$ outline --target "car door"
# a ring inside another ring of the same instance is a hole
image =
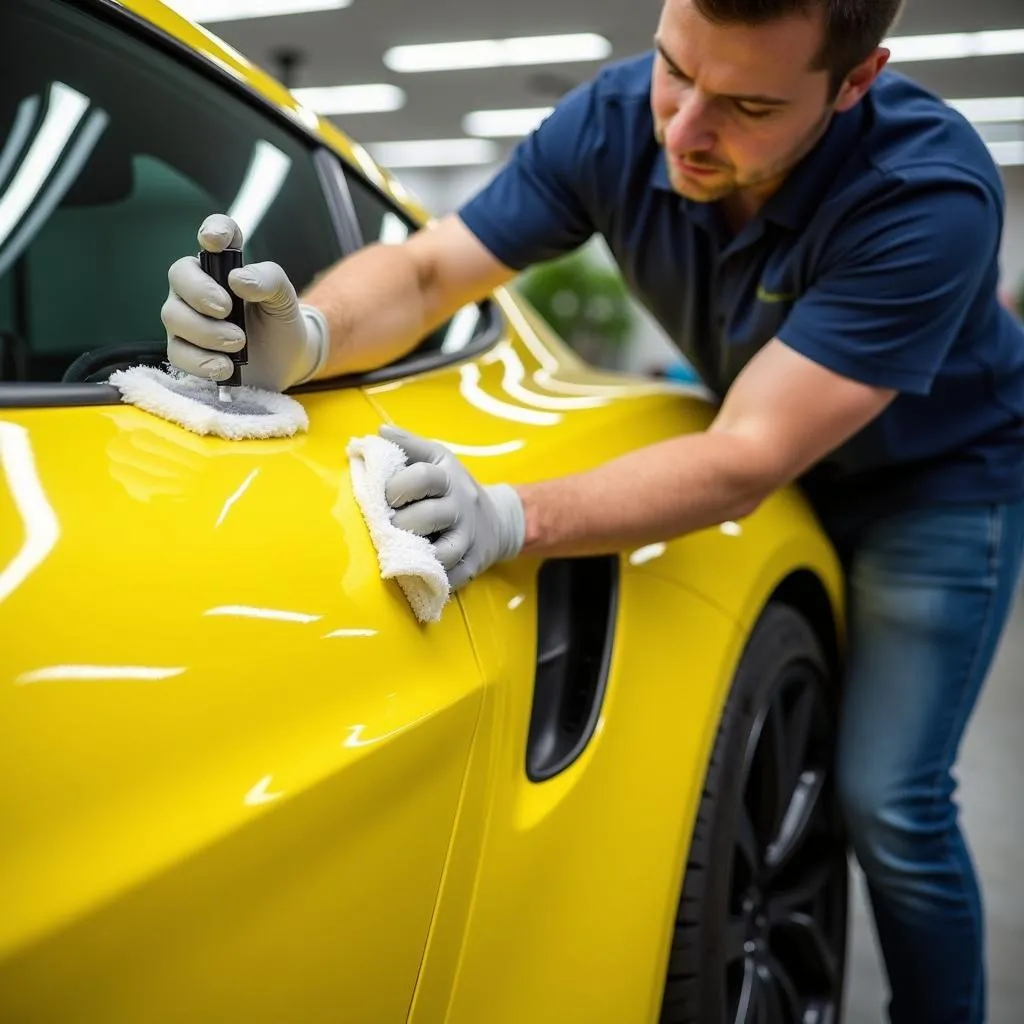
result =
[[[348,437],[377,431],[381,416],[358,388],[324,387],[301,395],[311,419],[309,433],[274,441],[230,442],[196,436],[121,402],[100,380],[113,364],[159,354],[165,344],[159,317],[169,263],[195,249],[195,231],[207,213],[228,210],[246,231],[247,258],[280,261],[299,289],[342,253],[347,223],[330,204],[314,142],[246,94],[243,63],[207,41],[222,70],[110,4],[11,0],[4,5],[0,64],[0,609],[0,1019],[23,1022],[401,1021],[406,1019],[427,938],[482,701],[481,673],[456,601],[435,624],[419,625],[396,584],[381,582],[374,550],[352,494],[345,451]]]

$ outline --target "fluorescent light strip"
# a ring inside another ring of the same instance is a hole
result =
[[[254,148],[252,157],[245,177],[237,195],[228,211],[228,216],[236,222],[244,239],[251,239],[270,206],[277,197],[290,169],[292,161],[287,155],[265,140],[258,140]]]
[[[412,140],[364,144],[364,148],[370,153],[376,162],[387,168],[461,166],[495,162],[499,156],[498,146],[489,140],[469,138],[430,140]]]
[[[481,317],[480,308],[477,303],[464,306],[456,312],[450,321],[450,325],[441,346],[441,352],[446,353],[461,351],[469,344],[475,333]]]
[[[602,36],[591,33],[465,41],[433,44],[405,45],[388,49],[383,56],[384,64],[393,71],[404,73],[586,61],[602,60],[612,53],[611,43]]]
[[[5,239],[28,208],[53,169],[89,105],[89,101],[84,95],[58,81],[51,86],[49,106],[44,121],[18,170],[0,200],[0,240]]]
[[[1024,122],[977,122],[972,125],[981,138],[986,144],[1003,142],[1024,140]]]
[[[980,56],[1008,55],[1024,53],[1024,29],[1005,29],[974,32],[891,37],[882,44],[891,50],[890,62],[903,62],[952,59]]]
[[[349,6],[353,0],[165,0],[166,5],[195,23],[209,23],[315,12],[339,9]]]
[[[397,86],[382,83],[372,84],[325,87],[308,87],[291,89],[292,93],[299,102],[318,113],[326,116],[365,113],[391,112],[402,108],[406,101],[406,93]]]
[[[946,102],[973,123],[992,123],[1024,121],[1024,96],[1017,97],[995,97],[964,99],[951,99]]]
[[[553,107],[527,108],[472,111],[465,115],[462,123],[463,129],[468,135],[484,137],[512,137],[525,136],[535,129],[552,111]]]
[[[34,95],[25,98],[20,103],[12,126],[3,149],[0,153],[0,189],[2,189],[12,166],[21,154],[30,136],[32,128],[37,118],[40,105],[40,98]]]
[[[90,156],[99,138],[109,123],[109,117],[105,111],[94,109],[85,119],[73,141],[63,154],[63,158],[42,192],[33,197],[26,214],[12,234],[6,238],[0,237],[0,278],[33,239],[42,225],[50,216],[68,190],[73,185]],[[57,83],[51,87],[51,94],[57,87]],[[0,204],[6,200],[6,195]]]
[[[1008,141],[987,143],[990,152],[998,164],[1004,166],[1015,166],[1024,165],[1024,139],[1015,141]]]

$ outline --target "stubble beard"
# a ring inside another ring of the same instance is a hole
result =
[[[689,161],[698,167],[715,168],[721,176],[706,182],[686,176],[676,168],[666,151],[666,162],[670,183],[679,195],[696,202],[714,202],[738,193],[769,194],[777,189],[785,177],[814,147],[824,134],[833,114],[833,107],[829,105],[815,124],[793,149],[784,156],[766,167],[759,168],[743,179],[737,178],[736,169],[730,165],[702,161],[699,156]],[[664,150],[663,134],[659,131],[656,135]]]

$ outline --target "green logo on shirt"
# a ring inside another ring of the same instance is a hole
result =
[[[794,292],[775,292],[769,291],[761,284],[759,284],[756,295],[758,300],[765,303],[776,303],[792,301],[798,299],[798,294]]]

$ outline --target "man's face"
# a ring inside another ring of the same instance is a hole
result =
[[[698,12],[692,0],[665,0],[657,31],[651,98],[657,141],[664,147],[671,184],[679,194],[697,201],[712,201],[740,192],[762,200],[779,186],[787,171],[815,144],[826,128],[836,105],[830,102],[828,73],[809,69],[822,43],[823,25],[820,13],[790,16],[756,26],[737,24],[713,25]]]

